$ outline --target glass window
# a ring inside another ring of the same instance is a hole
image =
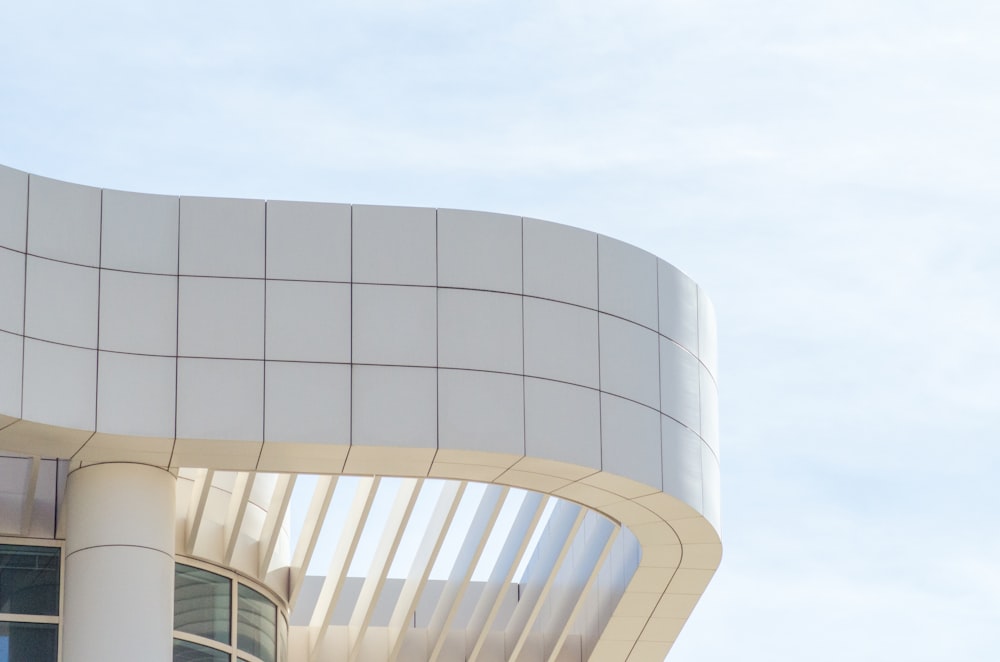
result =
[[[278,658],[278,662],[286,662],[288,642],[288,623],[286,618],[282,615],[279,620],[279,624],[277,633],[278,639],[277,652]]]
[[[276,612],[275,604],[258,592],[241,584],[238,588],[238,618],[237,631],[238,635],[237,648],[253,655],[266,662],[275,662]]]
[[[229,579],[197,568],[180,564],[175,564],[175,592],[174,629],[183,632],[204,637],[227,645],[231,644],[230,629],[231,585]]]
[[[230,654],[225,652],[201,645],[177,639],[174,639],[173,652],[173,662],[230,662]]]
[[[60,549],[55,547],[0,545],[0,613],[28,614],[33,615],[58,615],[60,571]]]
[[[57,634],[58,626],[54,624],[0,622],[0,662],[57,662]]]

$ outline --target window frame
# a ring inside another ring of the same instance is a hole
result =
[[[228,645],[209,638],[172,629],[173,638],[210,648],[228,654],[231,662],[242,660],[249,662],[267,662],[237,647],[238,637],[238,586],[242,585],[255,591],[273,603],[275,607],[276,616],[275,623],[275,662],[283,660],[282,653],[278,648],[278,632],[283,617],[287,623],[287,606],[277,593],[270,588],[232,569],[219,566],[197,559],[177,554],[174,559],[175,565],[184,565],[208,572],[230,580],[230,641]]]
[[[57,615],[49,615],[18,614],[6,612],[0,612],[0,622],[9,623],[30,623],[56,625],[56,661],[61,662],[63,655],[63,634],[62,615],[64,611],[65,561],[65,541],[57,539],[47,539],[7,536],[0,536],[0,545],[27,547],[41,547],[58,549],[59,571]]]

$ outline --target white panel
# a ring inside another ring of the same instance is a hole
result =
[[[667,417],[662,417],[663,491],[684,501],[701,512],[703,502],[702,463],[702,452],[703,442],[695,433]]]
[[[28,174],[5,166],[0,165],[0,246],[10,248],[21,252],[25,252],[28,187]]]
[[[355,285],[353,289],[353,360],[358,363],[434,366],[437,361],[436,330],[436,292],[434,288]]]
[[[600,340],[601,390],[629,398],[655,408],[660,404],[659,378],[659,358],[658,337],[655,332],[624,320],[606,315],[600,315]]]
[[[181,438],[247,440],[261,440],[263,428],[263,362],[257,361],[194,359],[181,358],[178,364],[177,436]]]
[[[102,245],[101,266],[107,268],[163,274],[176,274],[178,265],[178,213],[179,199],[174,196],[155,195],[106,190],[103,197],[101,236]]]
[[[36,255],[95,267],[99,265],[101,189],[78,185],[32,175],[29,183],[28,252]]]
[[[265,390],[266,396],[265,439],[269,441],[283,441],[348,444],[350,437],[350,405],[351,367],[346,365],[313,364],[305,363],[285,363],[269,361],[266,368]]]
[[[334,281],[349,282],[351,275],[351,206],[344,204],[330,204],[299,202],[267,201],[267,278]]]
[[[362,445],[432,448],[436,446],[437,431],[436,370],[423,368],[364,366],[355,366],[353,370],[353,442]]]
[[[439,377],[439,417],[440,423],[439,444],[442,449],[473,450],[520,455],[524,455],[524,417],[523,378],[518,375],[507,375],[461,370],[442,370]]]
[[[599,393],[593,390],[551,381],[528,378],[525,382],[525,410],[526,448],[528,456],[567,462],[597,469],[601,466],[601,450],[599,413]]]
[[[260,200],[184,197],[180,199],[179,265],[181,274],[203,276],[264,277],[264,202]]]
[[[603,453],[603,470],[659,489],[662,484],[661,466],[660,414],[653,409],[610,395],[602,394],[602,413],[601,418]]]
[[[659,332],[663,335],[682,345],[693,353],[697,353],[698,345],[698,288],[694,282],[674,266],[662,260],[658,260]]]
[[[181,277],[179,287],[179,334],[178,353],[185,356],[263,359],[264,345],[264,280]]]
[[[353,238],[353,278],[354,282],[430,285],[436,285],[436,213],[435,209],[358,205],[354,205],[352,226]]]
[[[96,351],[65,346],[28,339],[25,342],[23,415],[25,419],[66,427],[88,430],[94,430],[96,402]]]
[[[98,269],[77,266],[28,256],[27,265],[27,275],[25,321],[25,335],[61,343],[93,348],[97,346]]]
[[[707,444],[718,454],[719,450],[718,390],[714,381],[704,366],[700,366],[701,424],[701,435]]]
[[[524,219],[524,293],[531,295],[563,301],[593,308],[597,307],[598,280],[597,275],[597,235],[581,229],[534,219]]]
[[[701,512],[717,530],[721,532],[720,489],[720,471],[719,460],[706,445],[702,445],[702,452],[703,507]]]
[[[632,245],[604,236],[599,236],[599,310],[631,320],[653,329],[658,328],[657,260],[655,256]]]
[[[521,248],[522,240],[521,221],[519,217],[491,213],[440,209],[438,213],[438,285],[521,293],[522,289]]]
[[[591,310],[564,304],[527,298],[524,301],[524,336],[525,374],[565,381],[595,388],[599,385],[598,314]]]
[[[99,358],[98,410],[97,419],[99,431],[114,434],[165,437],[174,437],[176,364],[174,357],[155,357],[101,352]]]
[[[696,357],[669,340],[660,338],[660,349],[661,411],[698,432],[701,430],[700,417],[701,418],[699,373],[702,368]]]
[[[21,333],[23,328],[24,312],[25,255],[10,250],[0,249],[0,329],[14,333]]]
[[[518,296],[468,290],[455,290],[441,289],[439,293],[439,361],[442,366],[521,373],[523,364],[522,349],[522,299]]]
[[[267,285],[266,355],[268,359],[350,363],[351,343],[351,286],[346,284],[281,281],[269,281]]]
[[[175,355],[177,347],[177,278],[172,276],[137,274],[108,270],[101,272],[100,325],[100,348],[126,352],[165,355]]]
[[[699,341],[698,354],[701,360],[713,374],[718,374],[717,340],[717,331],[715,310],[713,304],[704,292],[699,288],[698,310],[699,320]]]
[[[23,353],[23,339],[19,336],[0,332],[0,364],[6,368],[0,372],[0,414],[19,418],[21,410],[21,369]]]

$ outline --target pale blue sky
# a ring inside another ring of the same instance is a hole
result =
[[[581,2],[463,1],[337,3],[331,2],[85,3],[2,0],[0,9],[0,164],[79,183],[152,192],[420,205],[509,212],[582,226],[640,245],[684,269],[708,290],[720,314],[724,563],[668,660],[674,662],[996,659],[1000,652],[1000,479],[1000,387],[1000,191],[1000,5],[960,0],[944,3],[886,0]]]

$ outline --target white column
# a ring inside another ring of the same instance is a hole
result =
[[[174,598],[174,522],[176,478],[166,470],[148,465],[121,463],[88,465],[72,472],[68,478],[65,500],[66,536],[62,656],[63,662],[169,662],[172,658],[172,629]]]

